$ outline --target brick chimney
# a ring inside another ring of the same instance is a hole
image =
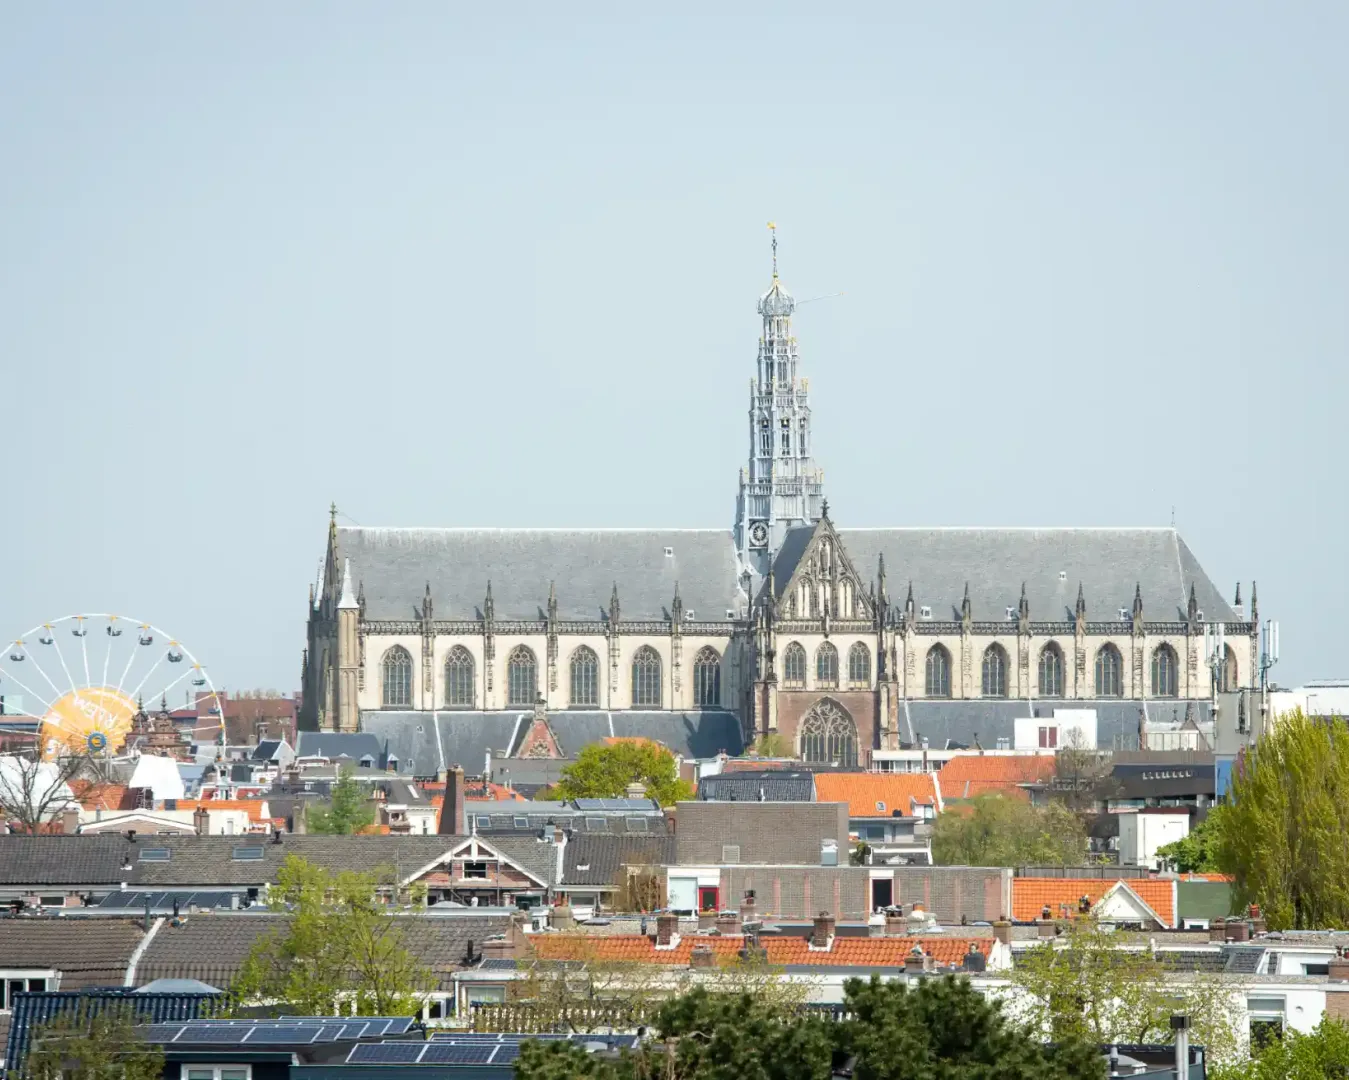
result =
[[[1261,911],[1260,906],[1252,903],[1249,907],[1249,914],[1251,922],[1251,930],[1253,935],[1257,935],[1265,933],[1267,929],[1266,923]]]
[[[694,946],[690,956],[690,967],[696,969],[710,969],[715,967],[715,955],[711,947],[705,943]]]
[[[1210,921],[1208,933],[1208,940],[1211,942],[1226,942],[1226,937],[1225,918],[1219,917]]]
[[[886,908],[884,919],[884,932],[886,937],[898,937],[906,935],[908,921],[904,915],[902,908],[896,907]]]
[[[62,819],[62,829],[65,834],[74,834],[78,832],[80,821],[80,808],[77,806],[67,806],[63,812]]]
[[[1349,957],[1341,954],[1331,958],[1328,963],[1328,977],[1331,982],[1349,982]]]
[[[678,917],[671,913],[662,913],[657,916],[656,948],[673,948],[678,939]]]
[[[993,928],[994,938],[998,941],[1010,946],[1012,939],[1012,923],[1004,917],[1001,917],[993,923]]]
[[[437,832],[442,835],[465,835],[467,831],[465,816],[465,784],[463,767],[456,763],[447,772],[446,788]]]
[[[742,923],[755,920],[757,916],[756,899],[755,892],[751,889],[747,889],[744,894],[740,908],[740,919]]]
[[[905,970],[906,974],[920,973],[926,970],[927,958],[920,945],[915,945],[905,959]]]
[[[573,909],[569,904],[556,904],[551,910],[549,924],[552,928],[559,930],[574,930],[576,926]]]
[[[835,934],[836,921],[833,915],[826,911],[822,911],[815,917],[810,944],[810,948],[816,950],[827,950],[831,947]]]
[[[1225,922],[1226,942],[1245,942],[1249,940],[1249,927],[1246,921],[1242,919],[1230,919]]]
[[[719,934],[726,935],[740,935],[742,932],[741,917],[739,913],[732,911],[726,911],[718,914],[715,923],[715,927]]]
[[[210,827],[209,811],[203,806],[199,806],[194,810],[193,817],[193,824],[196,834],[202,836],[209,835]]]
[[[484,940],[481,944],[481,951],[484,959],[518,959],[524,955],[526,945],[522,916],[513,916],[507,928],[502,935]]]

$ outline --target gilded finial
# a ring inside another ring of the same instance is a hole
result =
[[[767,226],[770,230],[771,235],[772,255],[772,276],[775,281],[778,277],[777,254],[777,248],[778,244],[776,236],[776,223],[770,221]]]

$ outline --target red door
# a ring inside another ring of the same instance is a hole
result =
[[[719,911],[719,887],[700,886],[698,892],[698,908],[699,912],[710,911]]]

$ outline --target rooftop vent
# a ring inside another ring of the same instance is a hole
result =
[[[932,612],[930,606],[925,605],[920,607],[919,611],[920,619],[927,620],[931,620],[932,616]]]
[[[1067,576],[1066,571],[1060,570],[1058,574],[1058,579],[1060,582],[1064,582],[1067,580]]]
[[[1129,609],[1122,607],[1118,609],[1118,616],[1120,621],[1129,621],[1131,617]]]
[[[1017,611],[1015,607],[1011,606],[1005,606],[1005,616],[1008,621],[1014,621],[1017,617]]]
[[[729,620],[733,620],[735,617],[735,611],[732,609],[726,609],[726,618]]]
[[[722,844],[722,863],[727,865],[738,864],[740,860],[740,846],[731,844]]]
[[[674,553],[672,547],[666,546],[664,549],[664,556],[667,558],[672,558]]]
[[[883,801],[877,801],[875,804],[875,808],[878,813],[884,814],[886,811],[886,803]]]
[[[695,611],[692,609],[686,609],[684,616],[685,621],[693,621],[695,618]]]

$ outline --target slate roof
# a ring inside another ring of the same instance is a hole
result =
[[[897,813],[905,817],[915,816],[914,801],[937,808],[937,796],[932,774],[874,773],[847,772],[843,773],[822,773],[815,778],[816,798],[818,802],[842,802],[848,804],[849,818],[888,818]]]
[[[191,916],[176,928],[165,922],[153,938],[136,969],[137,986],[162,978],[196,978],[215,986],[227,987],[238,973],[254,944],[269,935],[286,933],[287,916],[278,914],[214,915]],[[469,940],[480,943],[483,939],[505,931],[510,917],[497,915],[472,916],[456,914],[452,916],[415,918],[407,922],[408,946],[418,958],[442,976],[463,966]]]
[[[996,748],[998,739],[1014,740],[1014,719],[1033,717],[1051,718],[1055,710],[1092,709],[1097,713],[1097,746],[1103,749],[1136,748],[1142,701],[1094,698],[1075,700],[966,699],[906,699],[899,702],[899,718],[902,731],[907,728],[907,740],[917,746],[925,736],[932,748],[944,748],[950,743],[971,747],[977,744],[987,749]],[[1164,703],[1153,700],[1147,703],[1148,714],[1154,721],[1170,717],[1174,710],[1183,718],[1187,708],[1193,708],[1196,721],[1203,722],[1211,718],[1211,703],[1206,701],[1169,701]]]
[[[12,834],[0,836],[0,884],[67,885],[91,885],[116,883],[127,879],[123,869],[126,841],[122,835],[45,835],[31,836]]]
[[[61,987],[67,990],[121,985],[132,955],[143,935],[141,923],[128,919],[0,918],[0,965],[9,968],[53,968],[61,973]]]
[[[345,755],[356,762],[368,754],[378,764],[382,764],[383,742],[375,735],[367,731],[357,732],[300,731],[297,736],[297,756],[319,756],[332,759]]]
[[[843,967],[902,967],[916,944],[941,964],[959,964],[973,943],[986,957],[995,939],[988,937],[835,937],[828,951],[811,950],[807,937],[766,935],[759,942],[766,950],[769,963],[777,965]],[[532,941],[536,957],[549,960],[590,959],[636,961],[662,965],[688,966],[694,945],[707,945],[719,956],[734,956],[745,946],[742,936],[684,935],[673,949],[656,949],[654,937],[647,935],[582,935],[552,934],[535,936]]]
[[[567,887],[586,885],[599,886],[614,886],[626,866],[665,866],[675,863],[675,838],[673,834],[645,837],[613,835],[579,835],[572,837],[564,847],[564,866],[562,884]]]
[[[536,529],[374,528],[338,527],[338,558],[350,558],[352,575],[364,589],[367,620],[420,620],[420,605],[428,584],[438,619],[478,619],[490,580],[497,619],[536,620],[544,617],[551,583],[556,583],[559,618],[599,621],[607,617],[612,589],[617,585],[622,619],[664,619],[673,599],[676,581],[686,611],[693,609],[699,621],[725,621],[727,609],[737,609],[737,561],[729,529]]]
[[[809,802],[815,799],[815,778],[812,772],[790,772],[774,769],[766,769],[760,772],[731,772],[700,778],[696,798],[706,801],[790,801]]]
[[[397,772],[428,777],[459,763],[470,776],[482,774],[489,750],[494,754],[494,769],[502,767],[501,758],[518,752],[532,720],[532,711],[439,711],[435,712],[370,710],[361,714],[363,732],[377,739],[385,755],[397,758]],[[587,745],[613,737],[644,737],[662,743],[674,753],[690,758],[711,758],[722,752],[733,755],[743,751],[743,735],[739,719],[734,713],[709,710],[682,712],[648,711],[562,710],[548,713],[548,721],[564,757],[573,758]],[[302,735],[301,746],[309,746]]]
[[[1090,621],[1115,621],[1120,608],[1131,609],[1136,585],[1140,588],[1148,621],[1183,621],[1192,584],[1199,607],[1207,620],[1241,621],[1174,528],[1012,528],[948,527],[916,528],[839,529],[840,538],[860,575],[874,576],[880,554],[884,554],[891,599],[902,603],[909,580],[913,582],[915,605],[931,607],[934,621],[957,620],[967,582],[974,621],[1005,621],[1006,607],[1017,607],[1024,581],[1032,621],[1071,621],[1080,583]]]

